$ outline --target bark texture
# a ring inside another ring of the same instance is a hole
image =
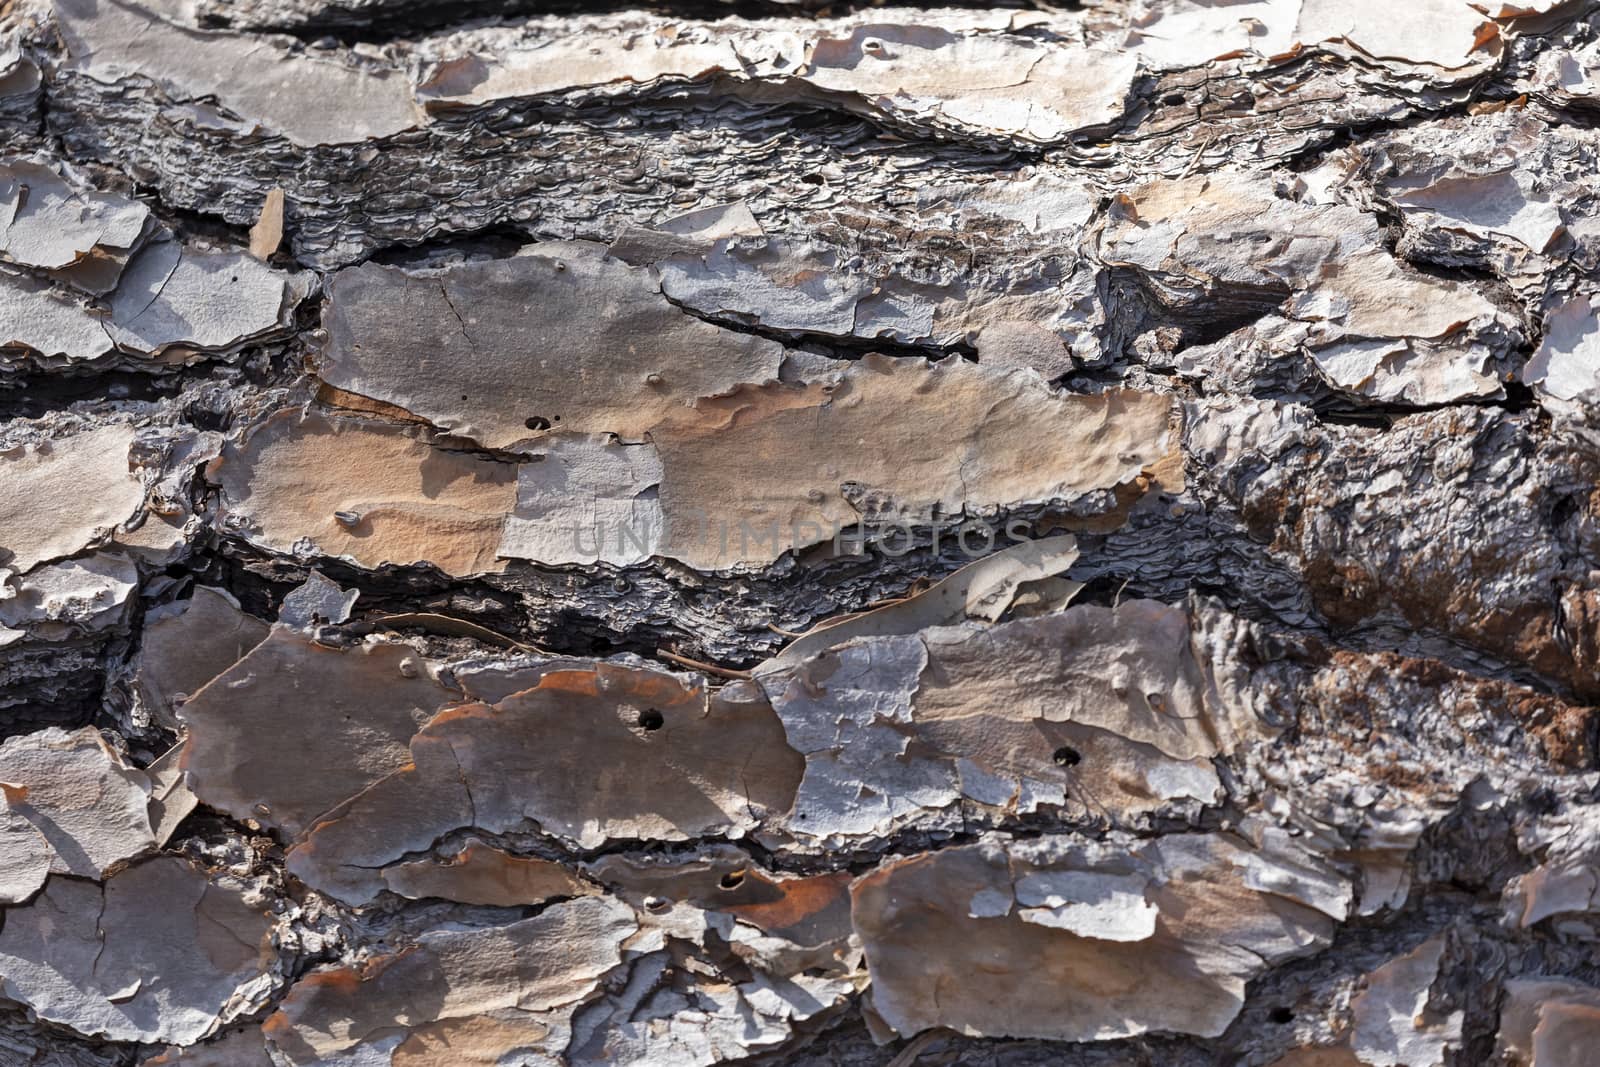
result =
[[[1559,0],[1090,0],[1080,6],[890,7],[777,0],[582,6],[525,0],[13,0],[0,15],[0,1063],[48,1067],[423,1067],[765,1064],[1339,1067],[1572,1067],[1593,1063],[1600,1015],[1600,10]]]

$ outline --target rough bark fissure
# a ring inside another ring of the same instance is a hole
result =
[[[1567,1067],[1592,1063],[1600,1003],[1600,5],[1555,0],[1096,0],[1079,5],[707,0],[591,4],[506,0],[17,0],[0,10],[0,1063],[49,1067],[695,1067],[709,1063],[1118,1067]]]

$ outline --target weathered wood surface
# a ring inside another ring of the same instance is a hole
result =
[[[718,1063],[1428,1067],[1589,1065],[1600,1033],[1600,136],[1600,13],[1589,3],[1337,0],[1106,0],[1073,8],[678,2],[639,7],[508,0],[17,0],[0,9],[0,1063],[309,1067]]]

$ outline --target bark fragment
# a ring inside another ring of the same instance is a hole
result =
[[[1100,255],[1107,263],[1137,271],[1168,315],[1181,321],[1187,315],[1217,316],[1233,306],[1255,319],[1256,340],[1286,354],[1303,347],[1332,386],[1384,401],[1435,404],[1495,393],[1500,388],[1495,361],[1521,338],[1515,322],[1473,288],[1409,270],[1384,249],[1377,221],[1343,205],[1305,206],[1274,196],[1261,182],[1224,172],[1179,181],[1153,183],[1129,193],[1129,208],[1100,235]]]
[[[7,473],[4,492],[0,496],[0,527],[6,566],[25,573],[40,563],[76,554],[132,517],[144,500],[143,482],[130,470],[128,452],[136,437],[132,426],[112,425],[31,447],[15,447],[0,455]]]
[[[359,968],[332,968],[314,972],[297,984],[263,1028],[272,1047],[291,1065],[322,1063],[363,1049],[370,1055],[392,1054],[391,1064],[440,1064],[456,1026],[487,1032],[486,1040],[545,1053],[550,1058],[560,1051],[571,1006],[593,990],[599,979],[619,961],[621,944],[638,928],[631,910],[617,902],[591,897],[558,904],[533,917],[501,927],[437,930],[424,934],[414,946],[374,959]]]
[[[853,890],[855,920],[873,977],[873,1009],[898,1033],[909,1035],[937,1025],[976,1035],[1041,1036],[1074,1041],[1103,1040],[1151,1029],[1204,1035],[1221,1033],[1241,1005],[1245,983],[1267,964],[1314,950],[1326,942],[1348,903],[1348,887],[1309,857],[1260,851],[1235,838],[1212,835],[1173,835],[1157,843],[1117,847],[1039,842],[967,846],[891,863],[862,879]]]
[[[241,444],[229,446],[210,472],[222,491],[223,522],[263,547],[289,552],[303,542],[327,555],[346,557],[368,567],[429,562],[449,574],[465,575],[500,569],[496,557],[501,527],[515,500],[512,465],[434,446],[389,423],[284,411],[262,424]]]
[[[546,833],[589,849],[613,839],[682,840],[715,835],[738,836],[756,827],[768,814],[786,810],[793,798],[801,760],[783,743],[780,723],[758,688],[744,684],[712,693],[663,673],[597,664],[593,669],[552,671],[533,687],[492,704],[466,704],[440,714],[411,739],[410,762],[329,812],[290,853],[289,869],[308,883],[352,903],[368,900],[382,888],[381,868],[457,829],[508,832],[531,820]]]
[[[407,82],[399,71],[357,68],[340,63],[292,55],[279,41],[266,45],[243,35],[199,32],[179,27],[135,5],[117,0],[52,0],[71,70],[112,85],[122,78],[143,78],[157,84],[198,122],[248,133],[257,130],[282,136],[299,145],[361,140],[401,131],[414,123],[416,111]],[[318,106],[329,99],[341,101],[338,107]]]
[[[69,182],[48,166],[20,161],[0,167],[0,182],[4,182],[0,203],[0,216],[8,220],[0,237],[0,253],[12,262],[47,272],[83,288],[108,276],[113,286],[131,251],[146,234],[151,212],[143,203]]]
[[[268,919],[234,890],[207,880],[206,873],[176,856],[159,856],[124,870],[101,884],[53,875],[41,894],[25,907],[9,911],[0,939],[0,967],[6,995],[31,1007],[39,1016],[83,1034],[119,1041],[192,1043],[215,1029],[238,986],[263,973],[268,959]]]
[[[782,347],[759,338],[717,330],[670,306],[647,271],[613,261],[594,245],[554,242],[527,247],[511,259],[469,262],[424,275],[370,264],[334,274],[328,288],[330,345],[320,368],[321,379],[341,389],[374,398],[424,417],[440,430],[503,450],[549,433],[610,433],[636,441],[676,408],[747,383],[757,385],[777,378]]]
[[[1205,680],[1187,650],[1190,635],[1182,612],[1137,600],[1111,612],[1093,605],[993,626],[930,628],[908,637],[858,638],[798,664],[787,674],[761,676],[793,746],[807,758],[805,775],[786,825],[791,834],[824,841],[886,836],[906,824],[923,821],[962,800],[1005,813],[1028,814],[1053,806],[1119,822],[1186,801],[1216,802],[1222,788],[1208,760],[1220,751],[1217,729],[1204,706]]]
[[[243,820],[248,818],[296,835],[333,807],[407,762],[407,740],[442,708],[460,699],[458,693],[437,681],[428,663],[408,646],[378,643],[341,650],[325,647],[286,628],[278,628],[236,664],[212,680],[182,706],[178,716],[188,729],[183,765],[190,786],[203,802]],[[309,749],[278,745],[286,729],[317,738]]]
[[[14,828],[18,818],[32,827],[47,846],[50,872],[99,880],[113,865],[156,846],[149,815],[150,782],[144,774],[126,765],[92,727],[73,732],[50,729],[0,742],[0,781]],[[10,898],[11,903],[26,897],[31,890]]]
[[[165,725],[176,725],[176,710],[208,682],[240,660],[269,634],[269,625],[244,613],[235,599],[224,590],[202,586],[195,589],[192,597],[147,614],[137,672],[137,693],[152,719]]]
[[[590,895],[594,890],[557,862],[513,856],[480,841],[470,839],[460,852],[450,857],[432,858],[401,863],[383,871],[383,881],[388,889],[410,899],[437,897],[469,904],[510,907],[537,904],[556,897]]]
[[[1593,987],[1575,982],[1529,978],[1508,982],[1506,1003],[1502,1012],[1498,1053],[1516,1067],[1564,1067],[1582,1062],[1600,1031],[1600,1002]]]

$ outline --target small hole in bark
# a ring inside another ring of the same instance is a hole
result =
[[[1054,751],[1052,759],[1059,766],[1068,767],[1075,766],[1081,762],[1081,754],[1075,749],[1069,746],[1063,746]]]
[[[542,416],[532,416],[525,419],[525,427],[530,430],[542,431],[550,429],[552,424],[550,420]]]
[[[664,724],[664,716],[658,709],[650,708],[640,711],[637,720],[637,724],[646,731],[652,731],[660,729]]]
[[[741,870],[729,872],[723,875],[719,881],[719,885],[722,889],[729,890],[736,889],[741,885],[745,878],[745,872]]]
[[[807,184],[818,186],[826,184],[826,180],[822,175],[815,173],[810,173],[800,176],[799,180]]]
[[[1187,101],[1183,94],[1179,93],[1169,93],[1162,98],[1161,103],[1168,106],[1178,106],[1183,104]]]
[[[1280,1006],[1272,1009],[1269,1014],[1269,1020],[1276,1024],[1286,1024],[1292,1022],[1294,1018],[1294,1012],[1288,1007],[1284,1006]]]

